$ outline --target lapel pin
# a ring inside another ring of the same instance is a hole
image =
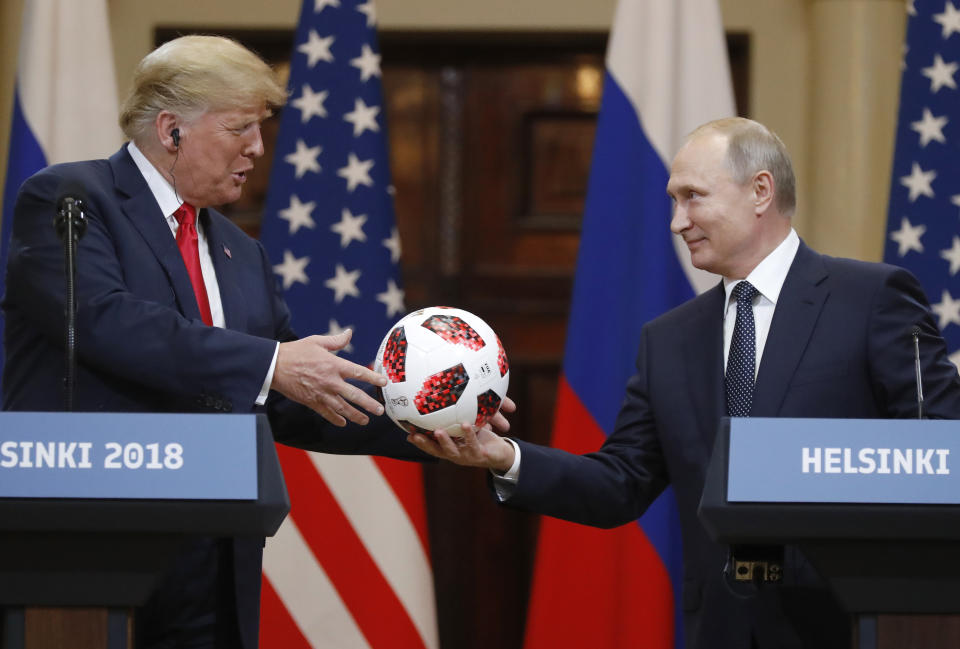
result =
[[[223,251],[227,258],[232,259],[232,254],[230,250],[226,245],[227,244],[223,244]]]

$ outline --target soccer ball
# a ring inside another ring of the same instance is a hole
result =
[[[431,307],[410,313],[394,325],[383,339],[376,357],[374,370],[384,375],[388,382],[382,389],[385,411],[392,420],[409,433],[418,432],[428,434],[444,427],[455,436],[460,434],[459,423],[468,422],[482,427],[497,411],[506,393],[509,381],[509,366],[503,346],[494,331],[480,318],[464,310],[445,307]]]

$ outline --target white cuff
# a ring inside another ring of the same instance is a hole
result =
[[[278,342],[275,348],[274,354],[264,382],[260,392],[255,402],[256,405],[263,405],[266,401],[269,392],[276,366],[280,343]]]
[[[493,484],[496,495],[501,502],[505,501],[511,497],[518,481],[519,476],[520,460],[521,454],[519,446],[515,441],[509,438],[504,438],[514,447],[515,455],[514,461],[509,469],[502,475],[492,469],[490,470],[493,476]]]

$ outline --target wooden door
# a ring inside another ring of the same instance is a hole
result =
[[[398,225],[404,245],[404,272],[409,308],[439,304],[462,307],[483,317],[502,338],[511,366],[510,394],[520,406],[512,421],[514,435],[539,443],[549,443],[557,379],[560,369],[595,122],[603,81],[603,37],[572,38],[524,47],[493,41],[487,36],[472,42],[435,42],[415,49],[401,39],[383,41],[384,69]],[[427,498],[442,647],[521,647],[538,517],[498,507],[486,489],[487,472],[442,464],[426,469]]]

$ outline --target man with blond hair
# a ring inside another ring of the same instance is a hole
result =
[[[726,548],[712,542],[696,516],[708,461],[722,416],[876,418],[916,418],[913,348],[908,332],[919,327],[926,417],[960,419],[960,382],[917,279],[899,267],[822,256],[803,244],[791,224],[796,207],[795,182],[790,159],[780,139],[761,124],[740,117],[707,123],[690,134],[673,161],[667,191],[674,201],[671,230],[686,242],[694,266],[723,276],[714,288],[644,325],[636,365],[614,431],[598,451],[582,456],[498,436],[492,430],[466,427],[457,445],[445,432],[409,437],[418,448],[460,464],[490,468],[497,496],[505,505],[590,525],[609,528],[635,521],[669,483],[675,489],[683,536],[684,571],[682,596],[685,641],[692,649],[848,649],[850,620],[800,553],[787,549],[782,586],[735,593],[723,578]]]
[[[4,410],[61,410],[64,295],[62,246],[51,225],[58,193],[68,186],[83,188],[87,227],[77,252],[77,367],[75,409],[82,411],[203,412],[267,412],[277,441],[317,451],[423,457],[396,435],[384,433],[385,417],[372,427],[367,413],[382,414],[382,405],[347,379],[381,386],[380,375],[334,355],[350,342],[350,333],[297,339],[264,249],[212,207],[237,200],[257,158],[264,154],[260,123],[287,98],[271,69],[257,56],[230,39],[188,35],[162,45],[141,60],[119,121],[130,141],[109,159],[55,165],[26,180],[16,200],[3,310],[6,320],[4,384]],[[136,612],[136,646],[141,649],[176,647],[257,647],[261,539],[206,539],[186,546],[147,604]]]

